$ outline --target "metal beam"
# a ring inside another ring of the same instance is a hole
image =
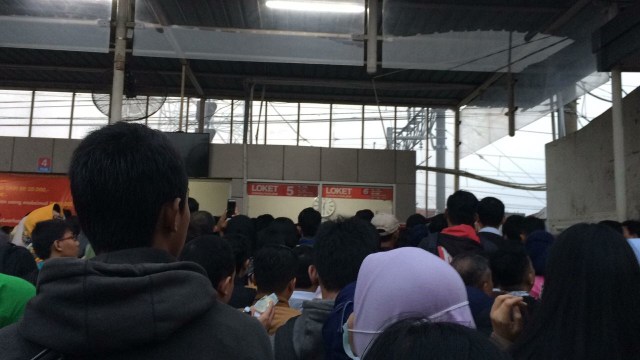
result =
[[[622,98],[621,71],[616,68],[611,72],[612,92],[612,118],[613,136],[612,140],[613,146],[614,173],[615,195],[616,209],[618,221],[623,221],[627,220],[627,206],[626,199],[627,195],[626,178],[625,151],[625,139]]]
[[[296,92],[267,92],[264,99],[270,101],[324,103],[366,105],[407,106],[427,106],[454,109],[458,99],[448,98],[439,99],[435,98],[393,97],[380,96],[377,103],[374,96],[358,95],[337,95],[329,93],[323,94],[307,94]],[[34,86],[32,82],[26,81],[2,81],[2,89],[31,90],[92,92],[96,84],[90,83],[80,84],[76,83],[52,82],[46,85]],[[137,90],[139,94],[147,96],[180,96],[180,87],[148,86],[138,86]],[[237,100],[244,100],[246,92],[239,89],[205,89],[204,97],[211,98],[222,97]],[[199,97],[193,90],[185,89],[185,96],[194,97]]]
[[[392,8],[396,8],[420,10],[440,10],[463,11],[489,11],[512,12],[542,13],[544,14],[557,13],[566,9],[566,7],[542,6],[529,6],[507,5],[477,4],[478,3],[464,4],[455,4],[447,2],[439,3],[415,2],[411,3],[407,2],[389,2],[388,7]]]
[[[188,66],[187,73],[198,95],[200,95],[198,88],[202,89],[196,78],[205,78],[213,80],[242,81],[247,81],[261,85],[293,86],[333,88],[356,89],[374,89],[371,81],[365,80],[322,79],[278,77],[270,76],[251,76],[211,73],[195,72]],[[464,83],[413,82],[389,81],[385,82],[379,80],[374,83],[377,90],[427,90],[440,91],[477,89],[477,85]],[[90,73],[101,74],[109,69],[105,68],[59,66],[12,64],[0,64],[0,69],[35,71],[70,72]],[[181,76],[181,72],[161,70],[157,71],[145,69],[135,69],[135,73],[154,75],[158,74],[168,76]]]
[[[127,43],[126,35],[127,31],[126,25],[128,21],[130,4],[128,0],[117,0],[117,13],[115,35],[115,51],[113,65],[113,77],[110,101],[109,123],[114,123],[122,120],[122,111],[125,74],[126,53]]]
[[[201,97],[205,94],[195,75],[191,70],[189,63],[179,43],[175,38],[171,26],[165,13],[160,4],[157,0],[146,0],[147,5],[154,14],[159,23],[163,28],[163,32],[167,40],[179,57],[182,67],[183,77],[185,72],[194,87],[198,96]]]
[[[461,101],[457,104],[457,108],[468,105],[472,101],[482,94],[483,92],[500,79],[506,74],[503,73],[495,73],[483,83],[474,90]]]
[[[367,25],[367,41],[366,66],[368,74],[375,74],[377,71],[378,40],[378,0],[368,0]]]

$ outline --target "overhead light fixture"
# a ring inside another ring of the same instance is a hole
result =
[[[273,9],[296,11],[313,12],[351,13],[361,13],[365,11],[365,8],[363,4],[355,2],[331,1],[297,0],[299,1],[291,0],[270,0],[265,2],[267,7]]]

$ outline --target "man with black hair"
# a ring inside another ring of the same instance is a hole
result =
[[[206,211],[196,211],[190,213],[190,221],[188,229],[186,242],[192,241],[191,240],[201,236],[213,234],[216,222],[212,214]]]
[[[373,211],[369,209],[360,209],[362,210],[358,210],[355,214],[355,217],[357,217],[365,221],[370,222],[372,222],[371,221],[375,215]]]
[[[195,212],[199,211],[199,203],[195,198],[189,197],[188,198],[188,203],[189,211],[192,215]]]
[[[101,359],[123,358],[130,359],[223,358],[272,359],[269,339],[258,321],[216,300],[214,290],[203,268],[191,262],[176,262],[175,258],[182,250],[190,217],[187,203],[188,181],[183,162],[166,135],[141,125],[120,122],[90,133],[79,145],[72,155],[69,174],[72,195],[80,223],[97,255],[93,260],[62,258],[48,261],[41,270],[36,297],[27,304],[22,321],[0,330],[0,349],[3,359],[29,359],[39,354],[46,356]]]
[[[450,195],[447,201],[447,207],[445,211],[445,216],[447,220],[448,226],[439,233],[433,234],[421,241],[419,246],[446,261],[451,262],[452,258],[460,254],[468,252],[481,252],[483,248],[474,227],[477,218],[478,200],[472,193],[463,190],[459,190]]]
[[[365,257],[377,251],[379,237],[375,229],[370,223],[356,217],[326,222],[322,224],[316,236],[314,262],[318,277],[323,299],[327,300],[334,299],[334,305],[323,326],[322,333],[326,358],[331,359],[349,359],[345,353],[342,345],[343,335],[342,329],[349,316],[353,311],[353,303],[357,278],[360,267]]]
[[[202,266],[205,270],[212,285],[216,291],[219,299],[224,303],[228,303],[233,292],[236,265],[233,250],[227,241],[215,235],[205,235],[196,238],[186,244],[180,256],[180,261],[190,261]]]
[[[51,258],[68,257],[78,257],[79,253],[79,242],[70,224],[64,220],[58,219],[53,219],[40,222],[36,224],[31,236],[33,249],[36,255],[43,261]]]
[[[471,311],[478,330],[487,335],[490,335],[492,330],[490,315],[491,308],[493,304],[493,283],[491,270],[488,259],[480,255],[471,253],[467,253],[456,256],[452,261],[451,265],[460,275],[465,285]]]
[[[532,233],[535,231],[546,231],[545,220],[536,217],[532,215],[528,215],[530,216],[525,217],[523,224],[524,238],[525,239]],[[621,232],[621,227],[620,230]]]
[[[478,235],[486,253],[493,253],[504,244],[504,239],[499,227],[505,222],[505,207],[502,201],[494,197],[484,197],[478,204],[478,220],[476,224],[478,229]]]
[[[238,233],[234,234],[228,234],[223,237],[231,246],[235,260],[235,277],[233,291],[230,299],[227,303],[231,306],[238,309],[243,309],[253,303],[256,295],[256,290],[252,287],[247,287],[248,279],[248,272],[250,267],[251,247],[248,239],[243,235]]]
[[[279,327],[283,325],[291,318],[300,315],[299,311],[294,309],[289,306],[288,302],[295,288],[296,280],[297,262],[297,258],[293,251],[285,246],[281,245],[266,245],[257,252],[254,261],[254,281],[257,287],[256,302],[265,296],[272,294],[277,295],[278,301],[275,305],[275,313],[268,329],[269,335],[273,335]]]
[[[321,223],[322,218],[320,212],[310,207],[304,209],[299,213],[298,218],[298,222],[297,226],[301,236],[299,240],[299,245],[308,245],[313,246],[314,242],[314,238]]]
[[[274,343],[276,358],[284,360],[303,359],[307,360],[334,359],[348,359],[342,347],[342,327],[353,310],[353,299],[355,291],[355,283],[360,266],[366,256],[376,251],[378,238],[375,228],[367,221],[354,217],[349,219],[340,219],[323,223],[318,231],[314,248],[313,265],[309,267],[309,278],[318,278],[322,298],[303,302],[302,315],[289,321],[277,331]]]
[[[65,220],[57,219],[38,222],[34,228],[31,235],[32,246],[36,256],[42,260],[38,265],[38,270],[33,271],[26,279],[35,285],[39,274],[39,271],[47,260],[51,258],[69,257],[73,258],[77,258],[80,252],[80,244],[71,224]]]
[[[490,256],[490,264],[493,282],[498,291],[494,291],[494,295],[508,294],[521,297],[527,304],[526,314],[530,315],[534,312],[537,302],[529,293],[534,285],[535,277],[535,271],[523,245],[519,244],[514,244],[498,250]]]
[[[302,311],[303,302],[314,299],[316,295],[316,291],[318,286],[318,282],[317,273],[313,264],[313,247],[306,245],[300,245],[292,249],[298,260],[298,266],[296,272],[296,284],[295,289],[289,301],[290,307],[300,311]]]
[[[506,218],[503,224],[502,229],[503,234],[505,239],[511,244],[521,244],[525,242],[526,237],[524,227],[525,217],[521,215],[514,214]]]

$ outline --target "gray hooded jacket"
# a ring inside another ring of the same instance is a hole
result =
[[[67,259],[53,259],[48,261],[39,274],[37,294],[27,305],[23,319],[18,323],[0,330],[0,352],[2,359],[30,359],[44,349],[50,349],[69,358],[114,359],[273,359],[267,333],[256,320],[216,300],[214,291],[203,269],[194,263],[176,262],[165,252],[148,248],[140,248],[109,253],[92,260]]]
[[[320,359],[324,359],[324,344],[322,334],[322,329],[325,321],[332,310],[334,305],[334,300],[312,300],[303,302],[302,315],[291,319],[276,332],[274,343],[274,351],[278,360],[301,359],[307,360]]]

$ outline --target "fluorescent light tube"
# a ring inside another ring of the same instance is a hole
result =
[[[365,9],[363,5],[359,3],[351,2],[327,1],[299,0],[300,1],[286,0],[282,0],[278,1],[274,0],[266,1],[266,6],[272,9],[289,10],[294,11],[317,12],[350,13],[362,13]]]

